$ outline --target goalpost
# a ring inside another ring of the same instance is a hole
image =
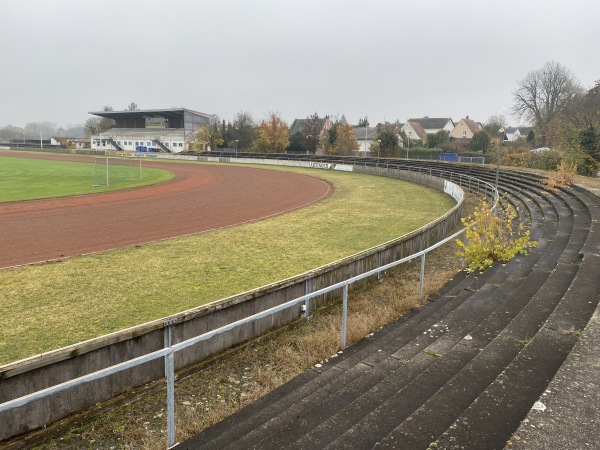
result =
[[[95,158],[92,179],[92,187],[105,187],[119,182],[143,180],[142,160],[141,156],[137,158],[133,157],[124,158],[104,156]]]

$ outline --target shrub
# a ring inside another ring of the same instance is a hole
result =
[[[577,172],[577,163],[574,162],[569,164],[565,160],[561,160],[553,177],[550,177],[545,180],[547,186],[551,188],[564,187],[569,187],[574,183],[574,179]]]
[[[492,265],[494,261],[507,262],[518,253],[526,254],[528,249],[535,247],[537,243],[531,240],[529,230],[526,230],[523,223],[518,221],[517,209],[510,204],[506,196],[499,204],[495,212],[484,199],[471,216],[462,219],[463,224],[468,228],[466,232],[466,243],[456,240],[459,247],[458,255],[465,258],[466,270],[470,272],[477,270],[483,271]]]

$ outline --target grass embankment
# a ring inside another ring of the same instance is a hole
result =
[[[59,197],[111,191],[126,189],[158,183],[172,179],[174,174],[164,170],[142,167],[140,180],[139,160],[135,159],[127,160],[110,160],[109,171],[109,186],[94,187],[93,184],[106,182],[106,167],[102,158],[95,162],[70,162],[0,156],[0,202],[18,201]]]
[[[334,193],[322,202],[298,211],[243,226],[94,255],[70,259],[57,263],[16,268],[0,271],[0,283],[3,293],[0,300],[0,364],[58,348],[151,320],[166,316],[298,274],[400,236],[425,224],[445,213],[454,204],[451,199],[431,189],[393,179],[329,171],[297,170],[329,180],[335,187]]]

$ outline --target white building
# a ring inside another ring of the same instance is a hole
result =
[[[137,152],[156,152],[179,153],[185,150],[188,143],[194,139],[194,133],[201,125],[209,125],[210,115],[185,109],[160,109],[158,110],[110,111],[91,112],[90,114],[113,120],[116,125],[112,128],[91,137],[91,150],[107,150]]]
[[[360,155],[364,156],[368,156],[370,153],[370,149],[372,144],[375,140],[377,135],[377,129],[374,127],[355,127],[354,130],[355,135],[355,139],[359,146],[358,151]]]

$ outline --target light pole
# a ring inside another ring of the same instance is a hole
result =
[[[379,165],[380,153],[381,143],[381,139],[378,139],[378,153],[377,162],[377,166]]]
[[[235,141],[236,145],[235,150],[235,156],[237,157],[238,148],[238,144],[239,140],[237,138]]]
[[[504,128],[500,128],[499,131],[499,135],[500,135],[498,144],[497,157],[497,162],[496,173],[495,184],[496,192],[499,196],[498,186],[499,182],[499,169],[501,154],[501,145],[503,138],[504,132]]]

